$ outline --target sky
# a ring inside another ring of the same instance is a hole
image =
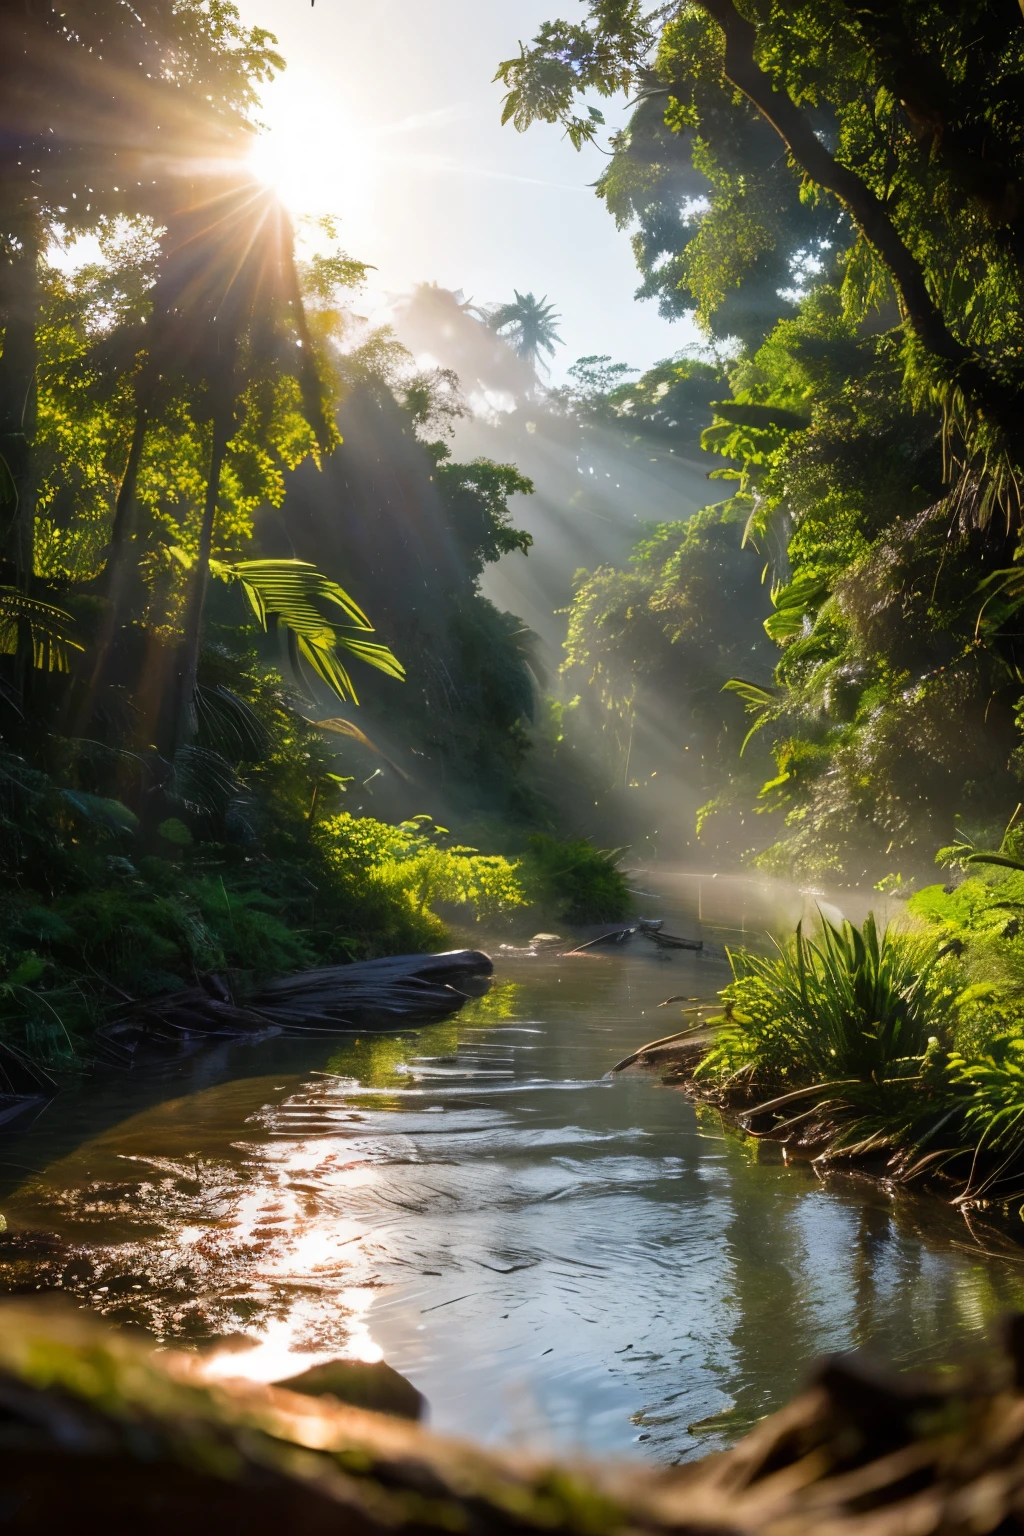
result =
[[[269,130],[256,155],[258,170],[276,186],[294,213],[339,216],[341,241],[349,254],[376,266],[371,297],[398,295],[421,281],[436,282],[482,304],[511,298],[514,288],[550,298],[560,315],[563,342],[552,365],[555,381],[578,356],[597,353],[642,369],[698,340],[692,326],[660,318],[654,303],[633,300],[639,279],[626,232],[620,232],[592,187],[606,160],[596,148],[577,154],[556,126],[537,125],[523,135],[499,123],[503,88],[492,80],[498,62],[515,54],[543,20],[583,10],[579,0],[314,0],[237,0],[244,21],[274,32],[289,68],[265,92],[262,117]],[[602,103],[611,127],[625,119],[625,108]]]

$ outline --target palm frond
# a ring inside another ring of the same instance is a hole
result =
[[[212,686],[198,684],[194,695],[198,732],[198,745],[230,759],[256,761],[265,755],[269,746],[269,734],[263,723],[248,704],[224,684]]]
[[[228,762],[217,752],[197,746],[181,746],[175,753],[173,761],[173,774],[167,787],[169,795],[191,813],[203,816],[222,816],[231,803],[245,794],[245,790]]]
[[[410,776],[400,765],[395,762],[355,724],[342,717],[333,717],[328,719],[307,722],[316,726],[319,730],[342,736],[356,742],[383,759],[393,771],[406,781],[412,782]]]
[[[293,637],[293,652],[303,658],[340,699],[358,702],[353,683],[339,654],[339,649],[394,678],[404,680],[404,668],[386,645],[360,637],[374,631],[364,612],[343,588],[307,562],[295,560],[251,560],[231,564],[211,560],[209,571],[220,579],[239,583],[260,623],[268,630],[272,620],[281,624]],[[338,609],[344,616],[343,626],[331,612]]]
[[[11,655],[17,650],[20,627],[26,624],[31,636],[34,666],[39,670],[70,672],[72,651],[80,651],[84,648],[74,637],[74,620],[65,611],[28,595],[15,586],[0,586],[0,652]]]
[[[757,710],[768,707],[777,701],[778,694],[771,688],[756,684],[741,678],[730,678],[723,685],[722,691],[730,691],[740,697],[748,709]]]

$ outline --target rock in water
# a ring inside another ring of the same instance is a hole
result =
[[[315,1397],[328,1396],[356,1407],[413,1420],[422,1419],[427,1406],[426,1399],[407,1379],[383,1361],[371,1363],[352,1359],[336,1359],[274,1384],[282,1389]]]

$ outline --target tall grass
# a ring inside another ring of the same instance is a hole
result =
[[[879,926],[871,915],[859,930],[847,921],[838,927],[824,919],[813,937],[800,928],[775,956],[730,953],[734,980],[722,991],[726,1010],[715,1043],[697,1069],[695,1078],[723,1102],[739,1107],[754,1133],[796,1144],[822,1161],[886,1154],[886,1176],[903,1182],[942,1171],[951,1182],[955,1202],[964,1208],[1015,1203],[1024,1197],[1024,1032],[1004,1021],[1014,1018],[1013,1001],[992,985],[968,985],[972,968],[935,935]]]
[[[958,991],[955,964],[940,957],[933,941],[888,926],[881,931],[870,914],[860,930],[847,921],[838,927],[822,917],[820,933],[811,938],[800,924],[791,940],[774,956],[764,957],[745,952],[729,952],[734,981],[722,991],[727,1014],[714,1046],[699,1068],[700,1077],[725,1082],[741,1077],[766,1089],[842,1079],[877,1084],[892,1076],[904,1077],[925,1054],[931,1038],[942,1034]]]

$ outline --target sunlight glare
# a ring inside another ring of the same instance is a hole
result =
[[[343,218],[348,229],[355,225],[365,230],[369,217],[373,177],[373,150],[370,134],[360,125],[348,119],[338,103],[302,89],[285,77],[268,90],[262,109],[264,128],[249,150],[249,163],[257,180],[274,190],[294,217],[332,215]]]

